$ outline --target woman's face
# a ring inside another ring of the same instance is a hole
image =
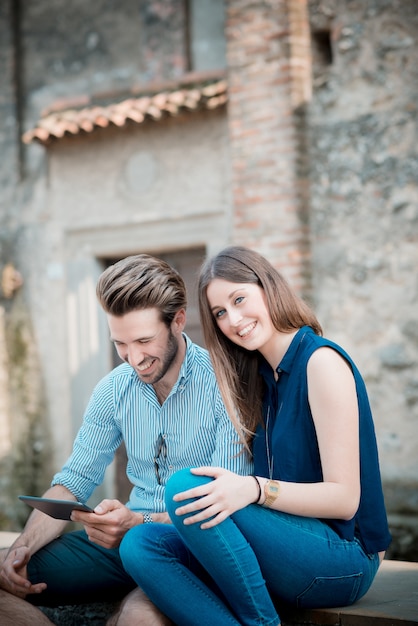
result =
[[[277,331],[275,330],[268,310],[264,291],[260,286],[250,283],[235,283],[222,279],[214,278],[207,288],[207,296],[210,308],[218,326],[225,336],[238,345],[248,350],[258,350],[263,354],[267,349]]]

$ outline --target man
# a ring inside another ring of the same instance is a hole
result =
[[[84,524],[84,530],[63,534],[66,523],[34,510],[22,533],[3,558],[0,580],[0,613],[2,626],[51,624],[34,605],[42,606],[124,599],[118,614],[108,623],[123,626],[161,624],[170,623],[143,595],[123,569],[118,552],[119,543],[129,528],[141,523],[170,522],[164,508],[164,489],[169,476],[182,467],[202,465],[223,466],[240,473],[247,473],[252,469],[249,459],[238,443],[238,439],[224,408],[207,352],[192,342],[183,332],[186,321],[186,290],[180,275],[162,260],[142,254],[123,259],[107,269],[100,277],[97,286],[98,299],[107,316],[111,339],[124,363],[113,370],[97,384],[88,405],[70,457],[60,472],[54,476],[51,487],[44,495],[49,498],[88,500],[95,487],[102,482],[105,471],[121,442],[125,443],[128,459],[126,473],[133,486],[127,506],[116,500],[104,499],[91,513],[73,512],[72,520]]]

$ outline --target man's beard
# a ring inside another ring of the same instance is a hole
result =
[[[177,338],[173,334],[170,327],[167,342],[167,346],[165,354],[160,366],[158,370],[154,374],[152,379],[148,379],[146,382],[153,385],[159,382],[167,373],[173,364],[177,356],[179,349],[179,344]]]

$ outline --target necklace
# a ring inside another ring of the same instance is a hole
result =
[[[274,454],[271,452],[270,447],[271,441],[269,437],[270,415],[270,404],[267,409],[267,413],[265,434],[265,438],[267,458],[268,467],[270,480],[274,479],[273,478],[274,462]],[[277,369],[277,374],[276,387],[279,380],[282,373],[282,370],[279,366]],[[277,413],[277,418],[280,413],[283,405],[281,401],[279,409]]]
[[[266,447],[267,459],[269,474],[269,479],[272,480],[273,475],[274,459],[274,455],[270,454],[269,432],[270,412],[270,407],[268,407],[267,414],[266,424],[265,437]]]

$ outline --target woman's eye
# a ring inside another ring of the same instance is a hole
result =
[[[215,313],[215,317],[218,319],[223,316],[223,315],[225,312],[225,310],[220,310]]]
[[[239,304],[240,303],[244,300],[244,296],[240,296],[235,299],[235,304]]]

